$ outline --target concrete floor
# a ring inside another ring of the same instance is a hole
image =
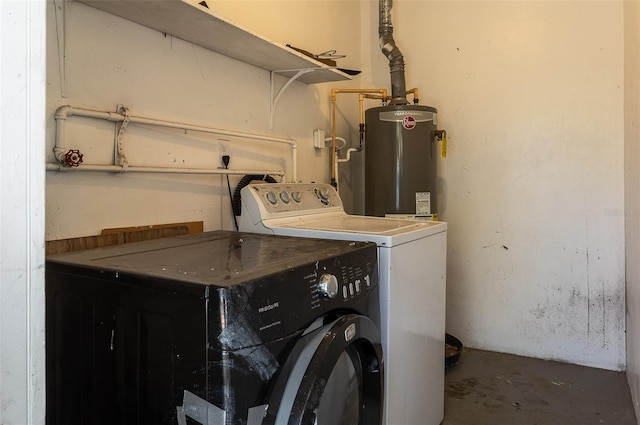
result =
[[[639,425],[635,417],[628,384],[624,373],[591,368],[568,364],[464,348],[458,363],[447,370],[445,380],[445,418],[442,425],[597,425],[603,424],[622,425]]]

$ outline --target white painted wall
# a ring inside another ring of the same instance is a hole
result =
[[[336,60],[340,67],[351,69],[360,69],[360,31],[361,23],[359,1],[331,0],[305,0],[304,2],[287,0],[218,0],[208,2],[210,9],[217,13],[244,27],[249,28],[261,35],[284,44],[289,44],[316,54],[332,50],[347,57]],[[359,77],[353,80],[357,84]],[[330,102],[328,96],[325,102]]]
[[[621,198],[621,4],[604,2],[592,3],[413,2],[396,0],[396,37],[407,57],[409,86],[419,86],[425,103],[439,108],[442,126],[451,134],[451,155],[443,165],[443,194],[447,203],[443,214],[450,224],[450,330],[470,345],[616,368],[622,365],[621,304],[610,297],[620,298],[622,225],[618,216],[638,205],[637,176],[637,116],[626,117],[627,186],[625,211]],[[2,79],[2,155],[9,160],[2,167],[0,310],[3,326],[0,332],[0,423],[43,423],[44,350],[42,344],[42,239],[42,158],[43,60],[42,47],[44,2],[0,2]],[[52,111],[61,104],[79,102],[79,106],[112,108],[121,101],[141,114],[164,114],[246,129],[265,129],[264,73],[171,39],[158,41],[153,33],[72,2],[70,38],[69,99],[61,99],[52,13],[46,19],[49,60],[47,86],[47,153],[52,146]],[[220,213],[224,189],[222,183],[183,178],[170,179],[91,175],[49,176],[47,182],[47,238],[88,235],[103,227],[204,217],[208,228],[231,225]],[[348,86],[388,85],[385,60],[376,51],[377,2],[363,1],[362,64],[372,74]],[[628,375],[637,406],[638,397],[638,273],[632,257],[627,273],[629,355]],[[287,122],[306,99],[315,99],[321,106],[326,87],[296,85],[273,133],[308,133]],[[637,4],[627,1],[626,8],[626,73],[637,75]],[[637,91],[632,78],[625,81],[627,115],[637,110]],[[627,215],[628,256],[637,253],[637,223]],[[308,126],[328,125],[325,108],[319,114],[300,112]],[[312,168],[325,162],[322,154],[307,148],[305,160]],[[322,164],[319,169],[304,170],[303,175],[328,175]],[[343,28],[345,39],[359,39],[359,34]],[[609,310],[602,312],[599,301],[612,300]],[[559,245],[575,248],[577,254],[560,250]],[[505,164],[505,170],[492,170],[496,163]],[[17,112],[9,122],[6,109]],[[554,347],[562,336],[569,342]],[[128,47],[116,53],[117,43]],[[349,1],[339,7],[353,8]]]
[[[625,33],[625,183],[625,215],[626,267],[626,315],[627,337],[627,374],[637,417],[640,422],[640,337],[640,269],[640,87],[637,76],[640,72],[640,56],[637,48],[640,43],[640,3],[633,1],[624,2],[625,19],[624,23]]]
[[[0,1],[0,69],[0,152],[3,159],[0,169],[0,424],[44,424],[44,375],[45,368],[44,341],[44,163],[45,32],[45,2]]]
[[[396,1],[393,8],[394,37],[405,57],[408,88],[419,87],[422,104],[439,108],[439,127],[449,133],[449,156],[441,162],[440,214],[449,224],[447,327],[468,346],[612,369],[625,368],[623,165],[623,9],[622,2]],[[363,3],[363,53],[377,50],[377,3]],[[389,87],[387,60],[379,53],[371,55],[371,85]]]
[[[118,104],[125,104],[134,115],[166,119],[205,126],[295,139],[298,144],[298,181],[328,181],[330,172],[328,150],[315,150],[312,141],[313,128],[329,128],[329,91],[331,87],[354,83],[347,82],[310,85],[294,82],[278,102],[273,129],[269,129],[270,95],[270,73],[76,2],[69,2],[66,28],[68,97],[62,97],[54,9],[49,7],[47,33],[48,71],[47,110],[47,160],[52,161],[55,130],[54,111],[64,104],[99,110],[115,110]],[[226,180],[219,176],[164,176],[144,174],[109,175],[102,173],[78,174],[47,172],[46,240],[99,234],[103,228],[183,221],[204,221],[205,230],[233,229]],[[290,43],[317,52],[334,48],[359,59],[359,26],[345,26],[339,39],[325,21],[334,17],[352,16],[359,11],[359,4],[351,2],[308,2],[291,7],[291,2],[247,2],[228,4],[224,12],[217,9],[218,3],[209,1],[212,9],[255,31],[273,28],[266,36],[282,44]],[[128,163],[163,166],[208,167],[220,163],[216,144],[219,137],[177,133],[172,136],[132,126],[124,136]],[[110,163],[113,151],[113,124],[75,118],[68,122],[67,146],[82,151],[85,163]],[[231,168],[284,169],[291,180],[292,168],[288,146],[258,143],[231,138]],[[249,15],[263,18],[270,13],[284,20],[262,20],[273,24],[254,29],[251,25],[261,22],[241,19]],[[241,177],[231,177],[232,189]],[[261,13],[246,14],[246,7],[256,11]],[[284,84],[285,80],[279,76],[276,84]]]
[[[361,51],[361,6],[359,1],[332,0],[312,1],[307,0],[303,2],[287,0],[242,0],[243,7],[238,7],[238,0],[221,0],[209,5],[212,9],[233,21],[272,39],[301,48],[315,54],[335,50],[337,54],[347,56],[336,61],[339,67],[354,70],[364,70],[363,74],[353,77],[352,81],[325,85],[329,88],[361,88],[366,87],[370,50]],[[338,94],[336,101],[336,136],[347,140],[347,146],[339,152],[340,158],[344,158],[347,148],[359,146],[359,132],[358,99],[357,94]],[[342,197],[345,209],[351,213],[363,213],[363,209],[354,204],[353,198],[361,200],[363,191],[359,188],[363,178],[357,173],[354,177],[347,166],[339,166],[338,189]],[[330,99],[328,94],[317,99],[325,107],[330,108]],[[352,162],[362,164],[362,157],[354,152]],[[325,132],[326,138],[331,135],[330,121],[326,122]],[[291,30],[299,27],[299,23],[304,23],[304,30]],[[274,14],[274,10],[283,12]],[[253,13],[245,13],[249,9]]]

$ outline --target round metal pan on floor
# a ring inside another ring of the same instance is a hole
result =
[[[445,335],[445,369],[453,366],[458,363],[461,353],[463,345],[457,338],[447,333]]]

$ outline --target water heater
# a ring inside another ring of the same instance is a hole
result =
[[[390,105],[368,109],[365,113],[365,215],[380,216],[391,214],[426,215],[437,214],[437,174],[438,146],[435,135],[436,130],[437,110],[432,106],[406,105]]]

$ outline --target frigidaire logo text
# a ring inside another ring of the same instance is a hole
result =
[[[279,307],[279,302],[276,302],[259,308],[259,313],[263,313]]]

